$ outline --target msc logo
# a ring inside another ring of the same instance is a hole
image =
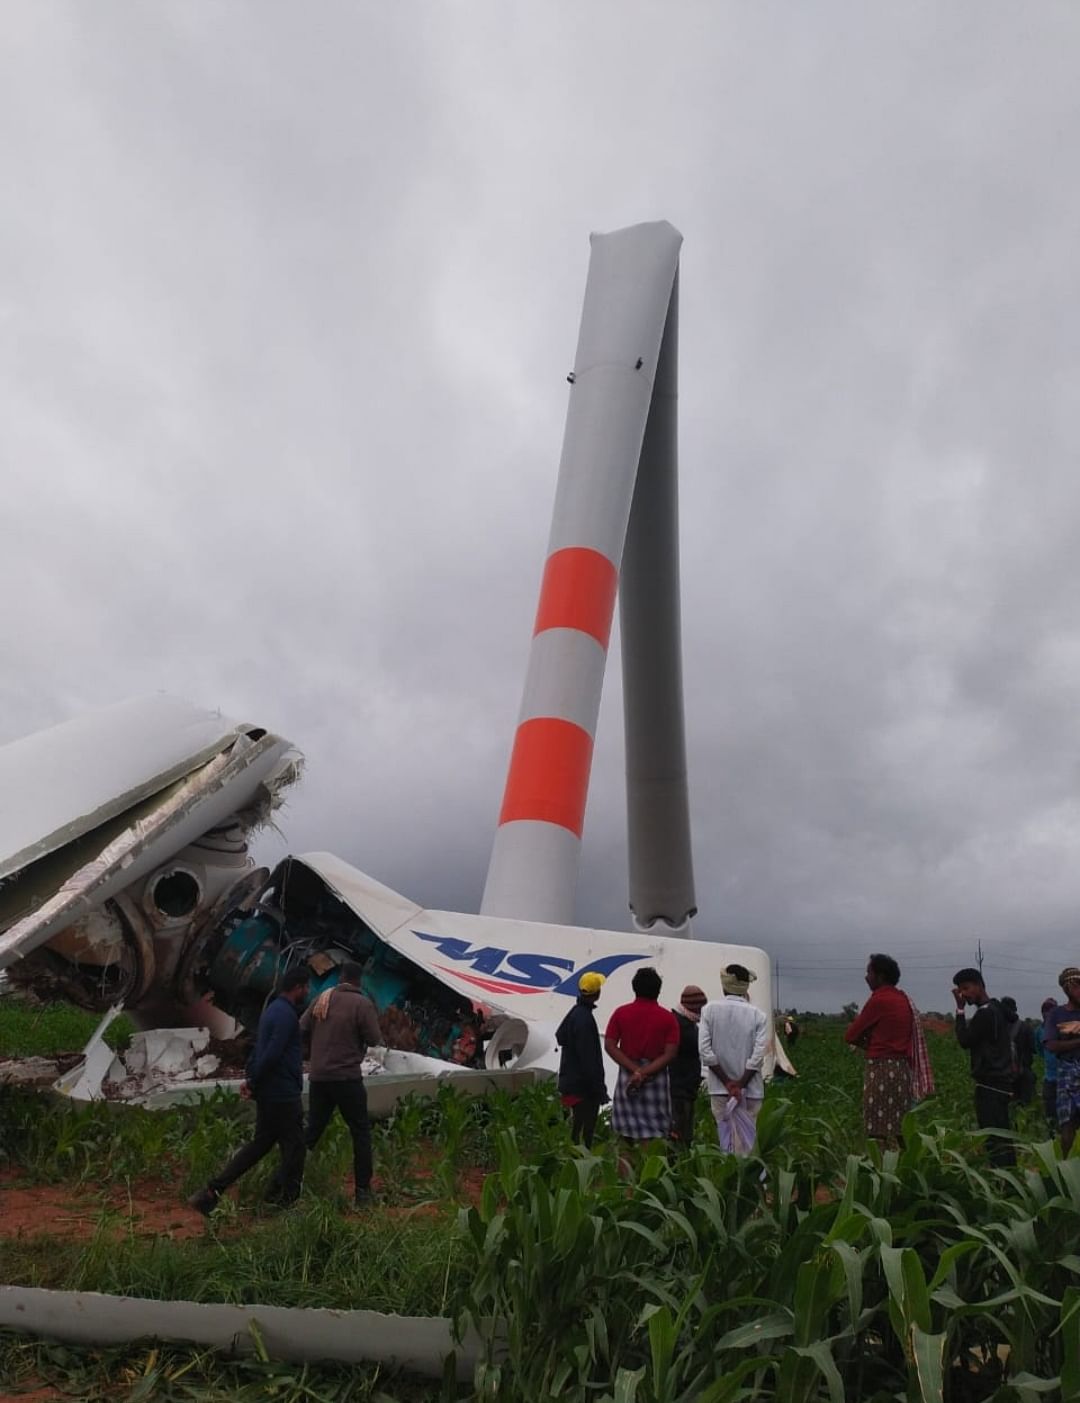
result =
[[[443,965],[437,967],[490,993],[519,994],[534,994],[546,991],[574,997],[578,994],[578,980],[587,970],[607,975],[626,964],[646,960],[646,954],[619,954],[600,957],[576,968],[573,960],[557,956],[528,953],[514,953],[495,947],[472,947],[467,940],[424,933],[414,929],[413,933],[421,940],[434,945],[443,956],[454,962],[455,966],[469,965],[473,972],[467,974],[463,968]]]

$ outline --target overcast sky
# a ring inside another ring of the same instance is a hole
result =
[[[308,772],[282,820],[290,850],[329,849],[430,906],[478,908],[520,696],[560,451],[591,231],[665,217],[682,230],[680,400],[685,675],[700,936],[761,945],[780,961],[783,1002],[828,1009],[858,997],[866,952],[890,950],[923,1007],[945,1007],[951,973],[984,943],[990,986],[1033,1013],[1064,963],[1080,963],[1080,82],[1080,7],[1051,4],[542,3],[138,3],[8,0],[0,49],[0,464],[2,468],[0,742],[125,696],[165,689],[284,733],[308,755]],[[584,836],[580,920],[622,929],[628,921],[618,642],[610,661]]]

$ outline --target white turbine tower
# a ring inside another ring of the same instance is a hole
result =
[[[519,720],[481,910],[482,914],[572,925],[589,775],[616,591],[621,603],[631,909],[637,929],[665,928],[686,935],[695,909],[687,792],[681,669],[677,511],[677,312],[680,233],[664,221],[593,236],[551,531]]]

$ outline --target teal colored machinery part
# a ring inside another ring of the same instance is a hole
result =
[[[206,973],[207,981],[213,989],[218,1006],[227,1009],[240,1006],[250,1010],[256,1003],[260,1006],[272,992],[278,980],[282,964],[281,931],[278,921],[266,914],[256,913],[237,924],[222,945]],[[321,993],[339,983],[340,969],[336,964],[321,975],[310,971],[309,1000],[313,1001]],[[376,991],[370,991],[378,1007],[386,1007]],[[333,952],[343,959],[349,958],[348,952],[343,949]],[[405,980],[397,981],[404,990]]]
[[[335,966],[322,975],[311,974],[309,986],[309,1004],[313,1002],[320,994],[336,985],[340,979],[340,969]]]
[[[253,995],[264,997],[273,989],[278,975],[280,952],[280,928],[278,922],[268,915],[258,913],[241,921],[229,934],[206,973],[207,980],[213,989],[219,1006],[227,1008],[233,998],[240,996],[247,1000]]]
[[[412,1045],[422,1053],[455,1061],[459,1041],[467,1031],[452,996],[449,1008],[435,1002],[428,1007],[421,972],[393,948],[373,936],[366,943],[366,959],[353,942],[330,940],[320,952],[335,962],[323,973],[317,973],[305,964],[309,979],[309,1004],[340,981],[340,964],[352,959],[363,966],[362,987],[380,1014],[394,1007],[401,1011],[416,1041]],[[306,961],[314,943],[303,940],[282,945],[283,931],[280,919],[270,912],[259,911],[239,921],[226,937],[204,974],[218,1007],[237,1018],[250,1029],[254,1028],[284,969]]]

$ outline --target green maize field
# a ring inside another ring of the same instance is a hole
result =
[[[1080,1397],[1080,1159],[1057,1159],[1036,1105],[1019,1115],[1020,1165],[1014,1172],[990,1169],[972,1124],[970,1079],[951,1036],[929,1034],[939,1094],[909,1117],[904,1151],[882,1155],[863,1144],[860,1127],[861,1058],[843,1046],[841,1020],[811,1020],[794,1052],[800,1078],[772,1085],[760,1121],[758,1155],[743,1162],[719,1153],[703,1097],[693,1152],[636,1156],[630,1181],[620,1178],[613,1144],[601,1137],[592,1156],[572,1150],[557,1099],[547,1085],[514,1099],[462,1100],[445,1088],[434,1102],[410,1102],[374,1131],[382,1204],[366,1216],[342,1213],[350,1147],[336,1124],[309,1162],[303,1208],[283,1218],[261,1217],[256,1206],[268,1167],[244,1180],[238,1205],[193,1233],[182,1199],[242,1138],[250,1108],[225,1098],[163,1114],[107,1106],[71,1107],[9,1090],[0,1102],[0,1195],[33,1191],[77,1197],[89,1219],[80,1233],[8,1231],[0,1197],[0,1281],[174,1298],[358,1307],[449,1315],[480,1330],[490,1347],[471,1387],[425,1383],[367,1369],[285,1367],[261,1357],[233,1362],[203,1351],[156,1348],[89,1352],[0,1335],[0,1378],[6,1387],[48,1383],[68,1398],[566,1400],[614,1403],[858,1400],[1038,1400]],[[176,1202],[176,1225],[142,1230],[136,1209],[149,1184],[160,1202]]]

